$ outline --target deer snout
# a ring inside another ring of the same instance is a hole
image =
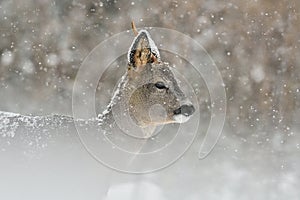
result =
[[[175,110],[174,109],[174,114],[176,115],[181,114],[188,117],[189,116],[193,114],[195,110],[194,106],[192,105],[182,105],[181,107]]]
[[[186,122],[189,118],[195,111],[195,109],[193,105],[189,104],[187,105],[183,105],[177,109],[173,111],[174,116],[174,120],[179,123],[181,123]]]

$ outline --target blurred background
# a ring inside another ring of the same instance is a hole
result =
[[[299,193],[296,189],[299,185],[300,149],[299,122],[300,110],[300,0],[252,0],[246,1],[234,0],[216,1],[218,0],[168,1],[155,0],[151,1],[135,0],[131,1],[109,0],[98,1],[86,0],[0,0],[0,110],[25,114],[44,115],[53,113],[71,115],[72,87],[78,70],[84,59],[97,44],[115,34],[130,29],[131,20],[135,21],[137,28],[148,27],[162,27],[177,30],[188,35],[200,43],[209,53],[218,67],[224,80],[227,97],[227,107],[226,130],[217,148],[223,152],[216,157],[222,157],[226,151],[231,159],[244,159],[233,169],[229,161],[222,170],[232,170],[232,175],[244,164],[256,172],[256,164],[251,163],[258,161],[261,171],[255,175],[269,174],[260,182],[254,177],[245,180],[268,187],[267,192],[274,192],[272,188],[276,188],[277,192],[275,196],[261,196],[261,199],[283,199],[295,199],[299,198]],[[204,106],[210,100],[207,91],[198,93]],[[110,75],[106,82],[113,88],[119,77]],[[234,178],[230,177],[223,180],[242,180],[244,171]],[[255,185],[249,189],[254,192],[259,187]],[[282,176],[274,177],[283,170]],[[276,181],[284,181],[279,186]],[[216,182],[212,187],[220,184]],[[111,96],[111,91],[106,92]]]

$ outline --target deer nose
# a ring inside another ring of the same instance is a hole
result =
[[[195,109],[193,105],[182,105],[181,107],[173,111],[175,112],[172,112],[176,115],[181,114],[185,116],[189,116],[193,114],[195,111]]]

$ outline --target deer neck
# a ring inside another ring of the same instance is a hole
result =
[[[126,74],[123,75],[112,97],[110,102],[107,107],[102,113],[98,115],[98,120],[100,121],[100,125],[101,125],[106,128],[111,128],[115,122],[114,117],[115,112],[117,112],[115,108],[118,106],[116,105],[127,105],[123,103],[129,98],[127,96],[128,92],[128,75],[126,71]]]

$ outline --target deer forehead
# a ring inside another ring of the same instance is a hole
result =
[[[150,81],[150,82],[158,80],[172,83],[172,82],[176,82],[174,75],[172,71],[169,66],[170,65],[159,63],[160,64],[156,64],[152,63],[154,64],[149,64],[145,65],[144,69],[139,72],[136,76],[135,75],[136,79],[141,79]]]
[[[185,98],[184,94],[180,88],[176,79],[172,71],[170,66],[166,63],[161,63],[157,64],[147,64],[143,70],[139,72],[140,73],[134,77],[136,78],[133,79],[131,84],[136,86],[139,87],[143,85],[156,83],[157,82],[162,82],[167,86],[170,91],[169,94],[173,94],[175,96],[179,99]]]

